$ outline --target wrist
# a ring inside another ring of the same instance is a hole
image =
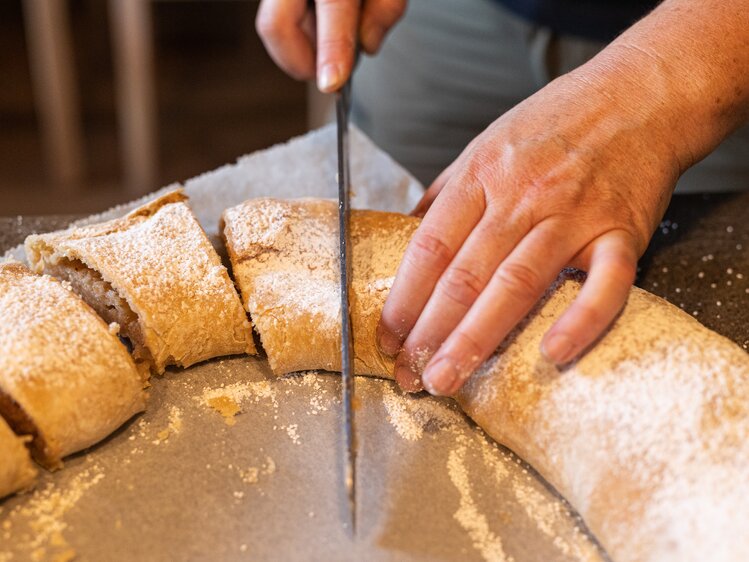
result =
[[[749,68],[749,52],[746,48],[749,0],[706,0],[698,4],[687,0],[667,0],[656,10],[629,29],[586,65],[585,72],[599,75],[600,85],[634,115],[634,123],[646,126],[653,134],[654,139],[670,146],[682,172],[711,152],[720,142],[749,118],[749,90],[746,79]]]

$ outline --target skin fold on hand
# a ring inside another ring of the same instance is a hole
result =
[[[346,82],[353,69],[357,42],[367,54],[375,54],[379,49],[387,33],[404,14],[406,6],[406,0],[317,0],[313,3],[303,0],[261,0],[256,19],[256,29],[268,52],[277,65],[294,78],[301,80],[309,80],[316,77],[318,88],[323,92],[332,92],[338,89]]]
[[[580,295],[543,338],[540,351],[549,360],[562,365],[579,356],[602,334],[623,307],[636,272],[636,266],[666,208],[679,175],[715,147],[733,129],[746,120],[746,72],[749,67],[749,1],[730,2],[670,0],[632,28],[590,62],[555,81],[496,120],[435,180],[413,213],[425,218],[408,247],[383,312],[377,336],[382,351],[396,358],[396,379],[406,391],[424,388],[435,394],[453,395],[529,311],[565,266],[587,270],[588,276]]]

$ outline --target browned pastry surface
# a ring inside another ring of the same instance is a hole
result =
[[[19,438],[10,428],[0,416],[0,498],[11,493],[33,486],[37,471],[34,467],[23,439]]]
[[[63,457],[92,445],[108,435],[145,406],[145,398],[140,377],[133,361],[123,344],[102,319],[73,292],[51,277],[35,275],[19,263],[0,264],[0,412],[18,434],[33,435],[32,452],[40,463],[51,468],[59,468]]]
[[[578,295],[583,277],[565,271],[540,303],[456,397],[465,412],[498,441],[508,446],[530,463],[572,503],[615,561],[743,560],[749,558],[749,408],[749,356],[735,344],[708,329],[671,304],[640,289],[632,288],[626,307],[604,337],[577,362],[561,370],[545,360],[538,349],[543,334]],[[276,374],[311,369],[338,370],[340,347],[336,208],[334,202],[319,200],[281,201],[260,198],[227,210],[224,215],[226,243],[242,294]],[[354,251],[352,295],[357,373],[391,377],[392,362],[377,351],[374,328],[402,254],[419,220],[394,214],[359,212],[352,216]]]
[[[309,369],[340,370],[340,303],[337,225],[337,207],[335,201],[310,199],[280,200],[263,198],[251,200],[225,211],[223,231],[234,274],[246,307],[259,334],[273,371],[277,374]],[[352,258],[352,276],[351,309],[355,346],[355,373],[390,376],[394,363],[373,344],[380,313],[405,247],[420,220],[405,215],[374,211],[353,211],[351,216]]]
[[[26,242],[27,255],[32,267],[69,281],[75,290],[108,322],[118,322],[122,335],[131,341],[135,360],[159,374],[169,365],[187,366],[217,356],[255,352],[250,325],[229,275],[189,207],[181,190],[175,190],[133,211],[120,219],[43,235],[29,236]]]

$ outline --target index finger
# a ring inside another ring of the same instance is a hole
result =
[[[268,53],[277,65],[294,78],[302,80],[312,78],[315,70],[315,62],[314,47],[311,39],[304,31],[305,22],[311,15],[306,0],[263,0],[258,9],[255,25],[258,33]]]
[[[384,353],[394,356],[413,327],[429,299],[439,279],[483,215],[486,205],[483,190],[477,187],[459,187],[453,184],[449,186],[438,196],[410,242],[399,267],[391,290],[384,306],[377,333],[379,346]]]
[[[344,84],[349,77],[353,69],[359,13],[359,2],[355,0],[316,0],[317,26],[317,82],[319,90],[326,93],[336,91]]]

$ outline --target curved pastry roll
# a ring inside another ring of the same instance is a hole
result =
[[[69,281],[75,291],[108,322],[118,322],[123,336],[130,340],[136,362],[156,373],[162,373],[167,365],[187,366],[217,356],[255,352],[251,328],[229,275],[189,207],[181,190],[175,190],[137,209],[122,218],[99,224],[28,237],[26,241],[27,256],[34,269]]]
[[[573,504],[614,561],[732,561],[749,559],[749,402],[749,356],[735,344],[706,328],[678,308],[636,287],[631,290],[626,308],[602,339],[577,362],[560,371],[539,354],[540,339],[578,294],[581,284],[573,273],[564,273],[538,306],[503,344],[496,355],[471,377],[456,398],[461,406],[488,434],[523,457]]]
[[[19,439],[2,418],[0,418],[0,498],[17,491],[31,487],[34,483],[37,472],[34,467],[23,439]]]
[[[538,350],[543,334],[579,294],[582,276],[565,271],[535,308],[456,397],[463,410],[491,436],[523,457],[569,500],[613,559],[623,561],[749,560],[749,382],[749,354],[662,299],[633,287],[625,309],[607,332],[579,361],[561,370],[546,361]],[[225,238],[245,302],[260,333],[275,372],[324,368],[339,369],[337,229],[335,204],[325,201],[291,201],[255,200],[225,211]],[[352,217],[354,236],[353,293],[355,342],[358,373],[391,377],[391,362],[377,353],[374,330],[393,276],[418,220],[400,216],[363,212]]]
[[[17,433],[32,436],[31,450],[35,458],[47,468],[59,468],[63,457],[92,445],[107,436],[146,405],[140,377],[132,359],[118,338],[90,307],[58,281],[47,276],[37,276],[20,264],[0,264],[0,412]]]
[[[222,227],[235,278],[273,370],[277,374],[309,369],[340,370],[340,306],[337,203],[331,200],[304,199],[282,200],[264,198],[250,200],[226,210],[222,217]],[[352,257],[352,275],[351,312],[354,335],[355,373],[391,376],[394,361],[381,353],[375,343],[375,332],[383,304],[408,241],[419,222],[416,218],[398,214],[374,211],[353,211],[351,217]]]

